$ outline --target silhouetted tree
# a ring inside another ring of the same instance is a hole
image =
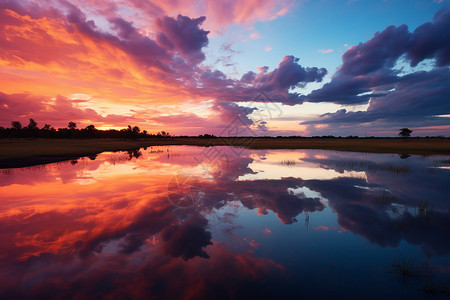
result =
[[[413,131],[408,128],[403,128],[401,129],[400,130],[400,131],[398,135],[404,137],[410,137],[410,136]]]
[[[22,124],[18,121],[11,122],[12,128],[0,128],[0,138],[7,138],[14,137],[18,138],[23,137],[33,137],[56,138],[124,138],[137,139],[155,136],[154,134],[150,134],[145,130],[142,131],[138,126],[133,126],[129,125],[125,128],[120,130],[111,129],[107,130],[97,130],[94,125],[89,125],[82,129],[77,129],[77,126],[75,122],[69,122],[67,128],[58,128],[57,130],[49,124],[45,124],[40,130],[37,126],[37,122],[31,118],[28,126],[22,127]],[[163,131],[163,135],[159,132],[159,136],[169,136],[169,134]]]
[[[168,137],[171,135],[167,132],[163,131],[159,132],[158,132],[157,136]]]
[[[88,125],[86,128],[86,130],[91,131],[95,131],[96,129],[94,125]]]
[[[75,130],[77,126],[75,122],[69,122],[68,127],[70,130]]]
[[[49,124],[45,124],[42,129],[46,131],[50,131],[51,129],[51,125]]]
[[[34,130],[37,129],[37,122],[32,118],[30,118],[29,121],[29,123],[27,127],[26,128],[30,130]]]
[[[129,158],[130,161],[132,158],[136,158],[136,159],[142,156],[142,152],[138,150],[128,151],[127,151]]]
[[[17,130],[21,130],[22,128],[22,124],[18,121],[13,121],[11,122],[12,128],[13,128]]]

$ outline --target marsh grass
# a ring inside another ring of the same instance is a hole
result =
[[[436,283],[435,281],[431,280],[425,283],[421,288],[423,292],[427,294],[438,295],[450,295],[450,283]]]
[[[397,197],[388,191],[384,190],[379,195],[378,193],[375,197],[375,203],[378,205],[386,205],[390,204],[396,200],[397,198]]]
[[[415,213],[416,217],[426,219],[432,217],[434,212],[432,207],[429,207],[428,202],[424,202],[417,204],[417,206],[415,208]]]
[[[393,258],[392,269],[392,273],[400,276],[404,278],[421,277],[426,277],[428,274],[428,268],[426,263],[421,264],[417,263],[414,258],[408,258],[401,256],[398,258]]]

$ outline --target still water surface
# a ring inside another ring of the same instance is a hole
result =
[[[0,299],[131,299],[203,299],[253,298],[396,299],[446,299],[450,293],[450,156],[423,157],[313,150],[246,150],[242,148],[171,146],[149,148],[133,152],[104,153],[94,157],[27,168],[0,170]]]

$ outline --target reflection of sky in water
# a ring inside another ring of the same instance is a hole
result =
[[[0,174],[0,298],[80,298],[107,297],[124,299],[128,295],[137,298],[223,298],[286,297],[299,296],[323,298],[365,298],[395,297],[427,298],[421,287],[431,283],[436,287],[450,285],[450,267],[449,158],[442,156],[422,157],[312,150],[249,150],[225,147],[200,148],[196,147],[172,146],[148,148],[139,152],[105,153],[91,158],[20,169],[2,170]],[[427,262],[428,277],[403,278],[392,266],[392,260],[403,258],[415,258],[417,266]],[[194,204],[176,208],[172,203],[184,204],[186,199]]]

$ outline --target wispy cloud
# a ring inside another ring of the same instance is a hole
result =
[[[322,53],[329,53],[333,52],[333,49],[318,49],[317,52]]]
[[[261,36],[259,32],[256,31],[252,33],[252,35],[251,33],[249,37],[252,39],[257,39],[261,38]]]

